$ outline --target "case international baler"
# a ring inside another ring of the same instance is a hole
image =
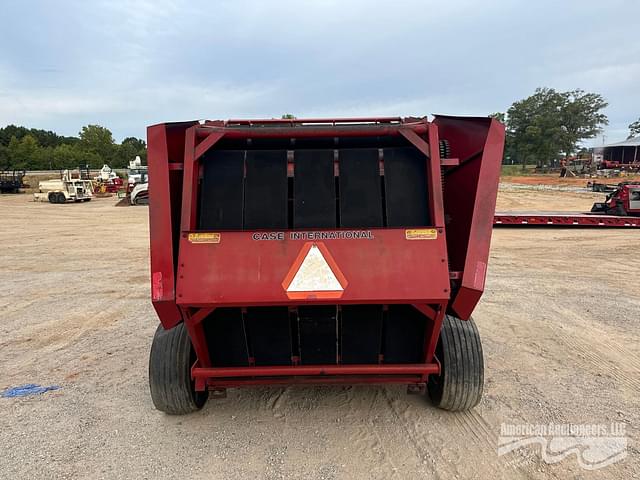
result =
[[[471,314],[483,293],[504,139],[504,126],[489,118],[436,116],[432,123],[423,118],[365,118],[285,120],[237,120],[157,124],[148,128],[152,302],[160,320],[151,348],[149,374],[151,394],[155,408],[171,414],[184,414],[201,408],[210,393],[223,396],[227,388],[254,385],[404,383],[410,392],[426,392],[436,406],[450,410],[465,410],[479,403],[483,388],[483,355],[479,336]]]

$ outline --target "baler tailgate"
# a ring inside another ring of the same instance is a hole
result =
[[[179,305],[210,306],[245,306],[269,304],[291,304],[291,282],[300,269],[310,278],[306,279],[310,290],[295,297],[303,303],[323,301],[323,276],[328,266],[335,275],[346,280],[346,285],[337,285],[340,300],[351,303],[397,303],[433,302],[449,299],[449,284],[445,240],[436,229],[373,229],[353,231],[349,230],[274,232],[216,232],[215,243],[200,243],[200,233],[183,235],[180,244],[177,291]],[[312,266],[315,270],[305,268],[305,260],[317,246],[327,263]],[[422,231],[425,238],[414,240],[406,238]],[[318,285],[318,290],[312,290],[314,284]],[[317,283],[312,276],[317,272]],[[336,283],[332,278],[328,285]]]

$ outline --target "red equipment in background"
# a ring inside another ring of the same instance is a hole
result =
[[[156,407],[169,413],[187,413],[203,406],[207,391],[247,385],[303,383],[405,383],[414,391],[428,390],[435,405],[452,410],[469,409],[481,399],[483,376],[482,349],[471,314],[483,293],[504,138],[504,127],[493,119],[437,116],[432,124],[425,119],[392,117],[376,118],[211,121],[160,124],[148,128],[152,301],[161,322],[152,346],[150,361],[151,394]]]
[[[123,189],[124,182],[122,178],[116,177],[103,182],[97,182],[97,186],[100,192],[113,193],[117,193]]]
[[[640,183],[634,182],[624,182],[617,185],[607,196],[605,202],[595,203],[590,212],[496,212],[494,219],[494,226],[512,227],[520,227],[525,226],[536,227],[608,227],[613,228],[640,227]]]
[[[609,193],[603,203],[595,203],[592,208],[591,212],[601,212],[614,215],[623,216],[636,216],[640,217],[640,183],[636,182],[622,182],[616,187],[614,191]]]

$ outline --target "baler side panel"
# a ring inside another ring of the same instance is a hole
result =
[[[161,322],[167,330],[182,321],[182,315],[175,302],[175,272],[178,257],[177,253],[179,233],[182,186],[182,164],[185,130],[198,122],[186,122],[182,123],[161,124],[148,127],[147,132],[149,184],[149,213],[152,301]]]
[[[479,300],[484,289],[492,229],[504,142],[504,127],[497,121],[487,118],[470,118],[437,116],[434,122],[438,127],[441,138],[448,140],[451,146],[451,156],[460,159],[461,164],[445,172],[443,192],[445,215],[447,219],[447,247],[452,271],[463,272],[460,282],[452,297],[450,308],[459,318],[468,319]]]

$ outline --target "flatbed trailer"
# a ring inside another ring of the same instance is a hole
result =
[[[515,212],[496,212],[494,216],[494,227],[583,227],[610,227],[608,228],[640,227],[640,216],[619,216],[596,213],[574,212]]]

